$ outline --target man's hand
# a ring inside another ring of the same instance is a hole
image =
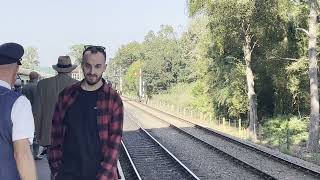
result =
[[[23,140],[18,140],[13,142],[14,151],[14,155],[21,180],[37,180],[37,176],[36,171],[34,160],[31,152],[30,145],[28,139],[21,139]]]
[[[56,180],[56,178],[58,174],[57,172],[52,175],[52,180]]]

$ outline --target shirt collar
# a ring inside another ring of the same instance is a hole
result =
[[[0,86],[2,86],[8,89],[11,89],[11,86],[6,82],[2,80],[0,80]]]

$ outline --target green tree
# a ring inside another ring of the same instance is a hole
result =
[[[264,51],[268,50],[268,43],[271,37],[273,42],[281,41],[283,37],[283,20],[279,15],[283,1],[271,0],[273,1],[253,0],[238,1],[236,0],[225,0],[215,1],[211,0],[207,1],[201,0],[188,0],[190,16],[192,16],[200,12],[208,14],[210,18],[210,27],[213,37],[214,46],[212,49],[212,57],[217,60],[219,59],[225,61],[235,63],[239,62],[244,64],[246,78],[249,116],[249,128],[252,138],[256,140],[256,132],[258,120],[257,109],[257,96],[255,90],[255,77],[253,69],[254,59],[252,58],[258,59],[259,50]],[[256,54],[252,53],[257,50]],[[260,49],[256,49],[259,45]]]
[[[74,44],[76,45],[72,45],[70,48],[70,53],[69,51],[68,55],[73,58],[75,62],[72,62],[78,65],[81,64],[82,60],[82,55],[84,48],[85,45],[83,44]]]
[[[145,75],[145,79],[147,86],[147,92],[152,94],[157,93],[161,91],[166,90],[178,82],[179,82],[181,73],[180,72],[184,69],[185,65],[182,59],[182,49],[179,41],[174,30],[171,26],[167,26],[163,25],[159,31],[155,35],[153,32],[149,32],[145,38],[145,41],[143,42],[144,50],[142,53],[142,58],[144,61],[143,71]]]
[[[130,94],[135,95],[137,95],[139,90],[139,71],[142,66],[142,62],[141,61],[137,61],[133,63],[132,63],[129,67],[125,76],[124,77],[124,91],[125,91]]]
[[[22,67],[28,69],[32,69],[32,71],[35,67],[39,66],[39,60],[38,49],[34,47],[27,47],[26,49],[25,47],[25,52],[22,58]]]
[[[310,88],[310,118],[309,133],[309,137],[307,147],[309,151],[314,152],[318,151],[319,149],[319,101],[318,82],[318,78],[317,71],[318,73],[317,57],[317,53],[316,49],[317,43],[317,18],[318,2],[315,0],[309,0],[309,9],[310,7],[309,22],[308,21],[309,28],[308,32],[309,40],[309,46],[308,44],[309,52],[309,66]]]

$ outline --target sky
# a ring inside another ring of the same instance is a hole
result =
[[[66,55],[69,51],[70,46],[77,44],[101,45],[106,47],[108,57],[112,58],[115,54],[118,48],[132,41],[142,41],[149,30],[158,31],[161,25],[172,25],[177,32],[180,33],[186,30],[188,22],[187,0],[85,0],[56,0],[52,1],[46,0],[0,0],[0,15],[1,19],[0,28],[0,43],[11,42],[16,42],[22,44],[25,48],[30,46],[38,48],[40,66],[50,66],[57,63],[58,56],[62,55]]]

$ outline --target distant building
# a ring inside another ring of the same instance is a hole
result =
[[[78,66],[77,68],[72,71],[71,76],[73,78],[79,81],[80,81],[84,78],[83,73],[81,67],[82,66]]]

